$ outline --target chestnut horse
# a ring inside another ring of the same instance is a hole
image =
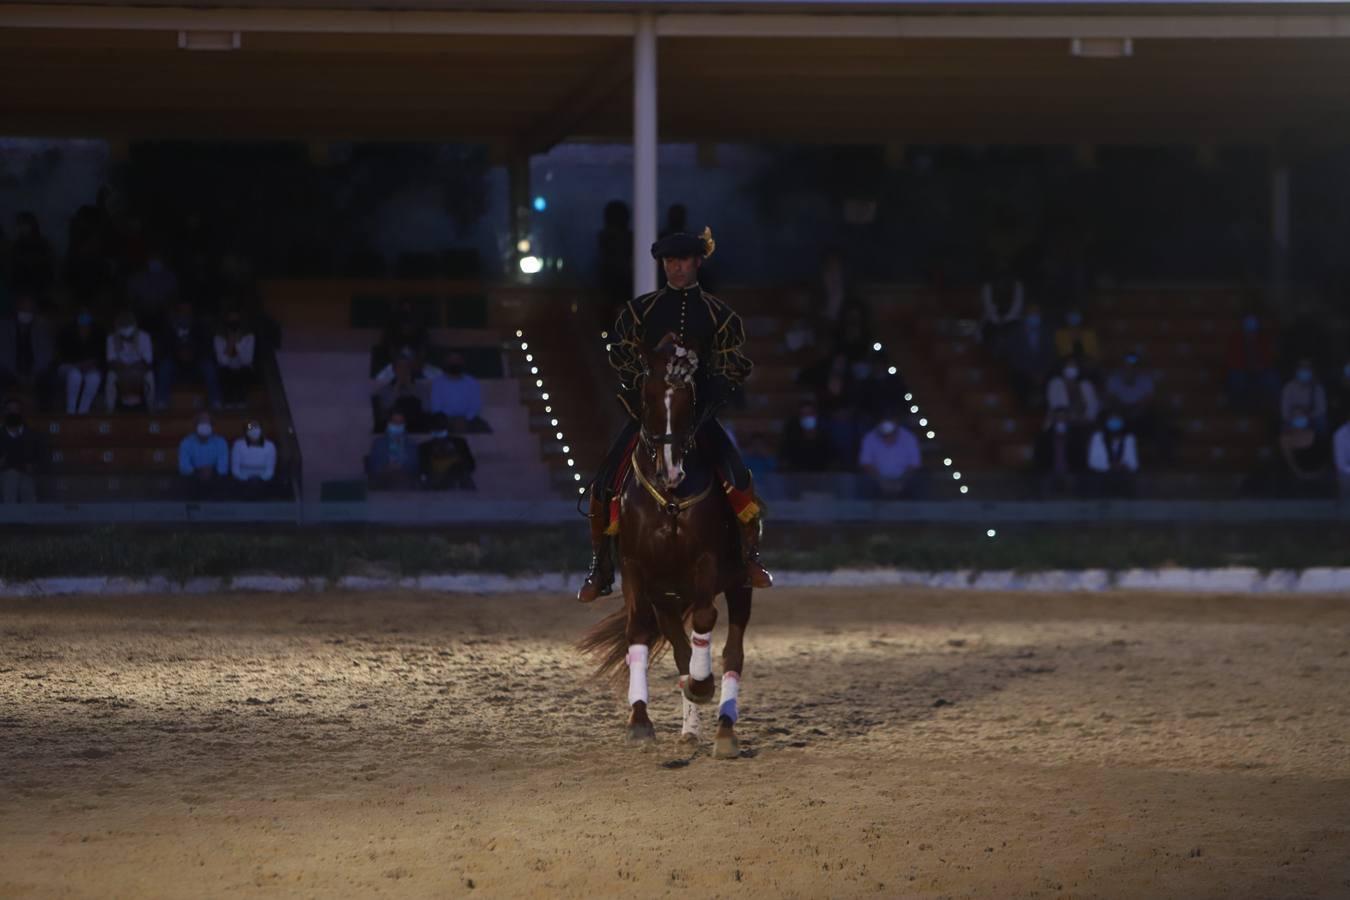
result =
[[[645,745],[656,738],[648,712],[647,666],[668,644],[673,650],[684,702],[681,742],[697,746],[701,737],[699,706],[712,703],[715,691],[710,640],[717,618],[716,595],[726,596],[729,625],[723,652],[723,671],[714,754],[717,758],[737,758],[740,748],[735,732],[739,683],[744,671],[744,632],[750,617],[752,595],[739,547],[739,534],[715,467],[698,452],[695,439],[697,357],[668,334],[654,351],[644,354],[645,372],[641,385],[641,428],[631,455],[631,473],[621,491],[617,544],[624,608],[601,621],[580,642],[581,648],[599,659],[599,674],[617,674],[621,662],[628,664],[630,714],[627,729],[628,743]]]

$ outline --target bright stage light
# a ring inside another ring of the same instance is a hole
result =
[[[944,466],[951,467],[954,461],[950,458],[944,458],[943,462]]]
[[[916,405],[912,405],[910,409],[910,412],[915,414],[919,412],[919,407]]]
[[[992,529],[988,529],[986,533],[987,537],[992,538],[996,537],[997,531],[991,528]]]
[[[897,374],[897,369],[894,365],[888,368],[888,374],[893,376]]]
[[[961,473],[959,472],[953,472],[952,476],[954,480],[958,480],[958,482],[961,478]]]
[[[523,331],[518,329],[515,333],[516,338],[522,338],[523,336]]]
[[[873,351],[879,352],[883,349],[883,345],[879,342],[875,342],[873,345]]]
[[[547,208],[547,201],[545,197],[541,196],[536,196],[533,200],[533,207],[536,212],[544,212]]]
[[[936,438],[935,432],[931,430],[926,433],[927,438],[931,440]]]
[[[533,256],[525,256],[520,259],[519,264],[520,271],[524,274],[529,275],[538,274],[543,269],[543,263],[540,258]]]
[[[517,248],[518,252],[525,254],[529,253],[531,246],[529,239],[521,239],[517,244]]]
[[[968,493],[968,486],[964,485],[961,485],[959,490],[963,495]]]

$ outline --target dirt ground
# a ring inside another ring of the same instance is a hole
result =
[[[556,596],[434,597],[418,594],[0,600],[0,897],[389,896],[1010,897],[1350,897],[1350,597],[1058,596],[778,589],[757,595],[742,693],[742,759],[724,762],[678,749],[679,705],[669,656],[653,667],[658,746],[645,752],[623,746],[620,691],[591,681],[571,642],[603,612]]]

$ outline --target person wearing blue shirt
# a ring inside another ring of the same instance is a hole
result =
[[[484,433],[492,430],[480,416],[482,407],[482,393],[480,384],[473,376],[466,373],[464,357],[456,352],[446,356],[442,374],[432,382],[430,407],[433,414],[444,414],[449,421],[449,431],[453,433]]]
[[[222,437],[214,434],[210,413],[202,412],[197,417],[194,433],[184,437],[179,448],[179,471],[185,482],[189,498],[195,500],[210,499],[215,496],[219,485],[228,475],[230,462],[228,445]]]
[[[376,437],[372,443],[370,452],[365,460],[369,486],[377,490],[410,490],[417,486],[419,474],[419,459],[418,446],[406,433],[406,419],[402,412],[396,410],[391,414],[384,433]]]

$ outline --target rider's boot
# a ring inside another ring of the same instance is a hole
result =
[[[589,518],[593,556],[589,573],[577,595],[577,600],[584,603],[592,602],[598,598],[612,593],[613,589],[614,573],[609,544],[609,536],[604,533],[608,523],[608,510],[599,491],[593,490],[590,497]]]
[[[761,530],[761,519],[757,516],[749,521],[740,523],[742,556],[746,569],[748,587],[764,589],[772,587],[773,581],[772,576],[764,567],[759,557],[759,542]]]

